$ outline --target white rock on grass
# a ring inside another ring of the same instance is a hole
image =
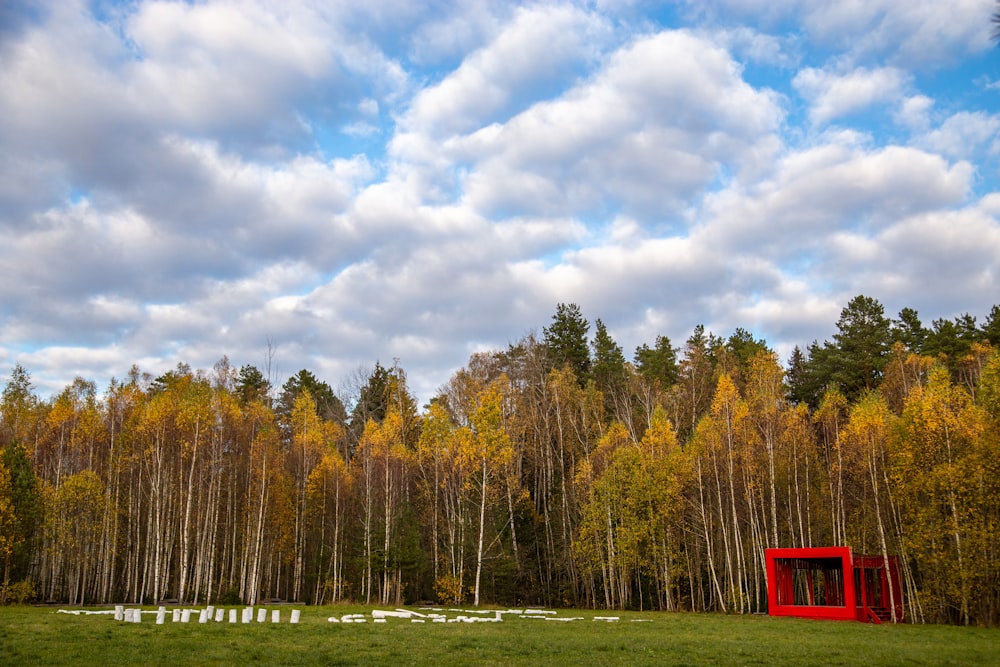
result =
[[[300,615],[301,611],[297,609],[291,610],[290,624],[298,624],[300,619]]]
[[[274,623],[280,623],[280,614],[281,614],[280,610],[274,609],[276,610],[272,610],[271,617],[271,622]]]
[[[267,615],[267,611],[264,607],[257,610],[257,622],[262,623],[266,621]]]

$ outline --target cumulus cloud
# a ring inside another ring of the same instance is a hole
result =
[[[0,361],[25,364],[47,392],[79,375],[103,382],[134,364],[158,374],[181,361],[207,368],[225,353],[236,365],[262,363],[271,343],[279,377],[309,367],[335,386],[360,367],[398,358],[422,401],[475,351],[500,347],[547,323],[557,302],[578,302],[590,319],[601,317],[626,351],[665,333],[678,345],[699,322],[723,336],[745,326],[781,351],[829,336],[839,309],[859,291],[884,299],[889,312],[908,304],[935,316],[987,312],[999,290],[997,115],[938,91],[932,72],[981,50],[971,28],[984,3],[813,3],[722,0],[683,6],[668,22],[641,3],[436,3],[428,8],[401,1],[363,5],[210,1],[199,3],[129,2],[98,15],[84,2],[52,2],[31,13],[13,4],[0,9],[0,236]]]
[[[753,18],[770,27],[783,21],[793,21],[815,43],[834,50],[842,57],[854,62],[869,58],[879,58],[896,66],[934,69],[953,64],[963,56],[985,52],[990,48],[989,18],[994,8],[992,0],[956,0],[949,2],[934,0],[911,0],[907,2],[892,0],[856,0],[837,2],[822,0],[722,0],[711,3],[688,0],[697,12],[707,14],[717,21]]]
[[[900,70],[887,67],[872,69],[862,67],[843,74],[812,68],[802,69],[793,80],[793,86],[810,105],[809,116],[814,125],[822,125],[841,117],[864,110],[876,104],[892,102],[898,98],[905,86],[906,78]]]
[[[994,154],[1000,152],[1000,115],[979,111],[971,112],[963,111],[950,116],[938,127],[925,133],[917,139],[918,144],[948,156],[964,156],[971,155],[983,149]]]
[[[739,77],[739,68],[726,52],[687,32],[664,32],[638,41],[618,51],[592,79],[553,101],[541,102],[503,124],[495,124],[446,144],[461,160],[471,162],[463,187],[468,204],[491,213],[527,212],[560,214],[592,209],[663,215],[677,211],[683,200],[717,180],[723,161],[737,170],[756,168],[756,160],[776,147],[773,134],[783,116],[773,93],[752,88]]]

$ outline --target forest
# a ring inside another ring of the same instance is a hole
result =
[[[224,357],[208,371],[182,364],[156,378],[135,366],[100,392],[94,382],[79,377],[52,398],[39,399],[27,369],[14,366],[0,398],[0,602],[258,604],[280,600],[318,605],[349,601],[388,605],[421,602],[706,611],[742,614],[766,611],[765,548],[848,544],[857,552],[900,556],[907,622],[1000,625],[1000,306],[994,306],[981,325],[972,314],[925,324],[909,307],[891,319],[876,299],[859,294],[843,308],[832,339],[797,348],[783,364],[769,345],[742,328],[722,338],[698,326],[681,346],[663,336],[636,349],[630,362],[599,318],[591,325],[576,304],[559,304],[548,325],[501,350],[475,354],[419,409],[399,362],[358,373],[354,390],[339,392],[304,368],[277,387],[268,368],[235,367]]]

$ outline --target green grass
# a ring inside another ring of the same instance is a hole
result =
[[[414,624],[398,618],[381,624],[329,624],[327,617],[369,612],[370,608],[338,606],[334,607],[302,607],[302,620],[297,626],[287,623],[290,608],[282,607],[283,623],[246,625],[182,623],[155,626],[154,616],[145,615],[141,624],[121,623],[106,615],[78,616],[55,613],[54,608],[0,607],[0,664],[5,665],[347,665],[889,665],[1000,665],[1000,630],[943,626],[877,626],[845,622],[692,614],[560,611],[559,616],[584,616],[585,620],[561,623],[509,617],[502,623]],[[619,615],[620,622],[592,621],[594,616]]]

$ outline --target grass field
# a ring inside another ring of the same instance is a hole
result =
[[[560,610],[558,617],[584,617],[568,623],[505,616],[502,623],[415,623],[402,619],[357,624],[329,623],[327,617],[370,612],[371,608],[338,606],[334,607],[303,607],[299,625],[288,624],[289,607],[282,607],[282,624],[194,623],[172,623],[156,626],[154,617],[146,614],[140,624],[117,622],[110,615],[65,615],[51,608],[0,607],[0,665],[360,665],[908,665],[1000,665],[1000,630],[943,626],[876,626],[850,622],[810,621],[752,616],[578,611]],[[593,616],[619,615],[618,622],[594,621]]]

